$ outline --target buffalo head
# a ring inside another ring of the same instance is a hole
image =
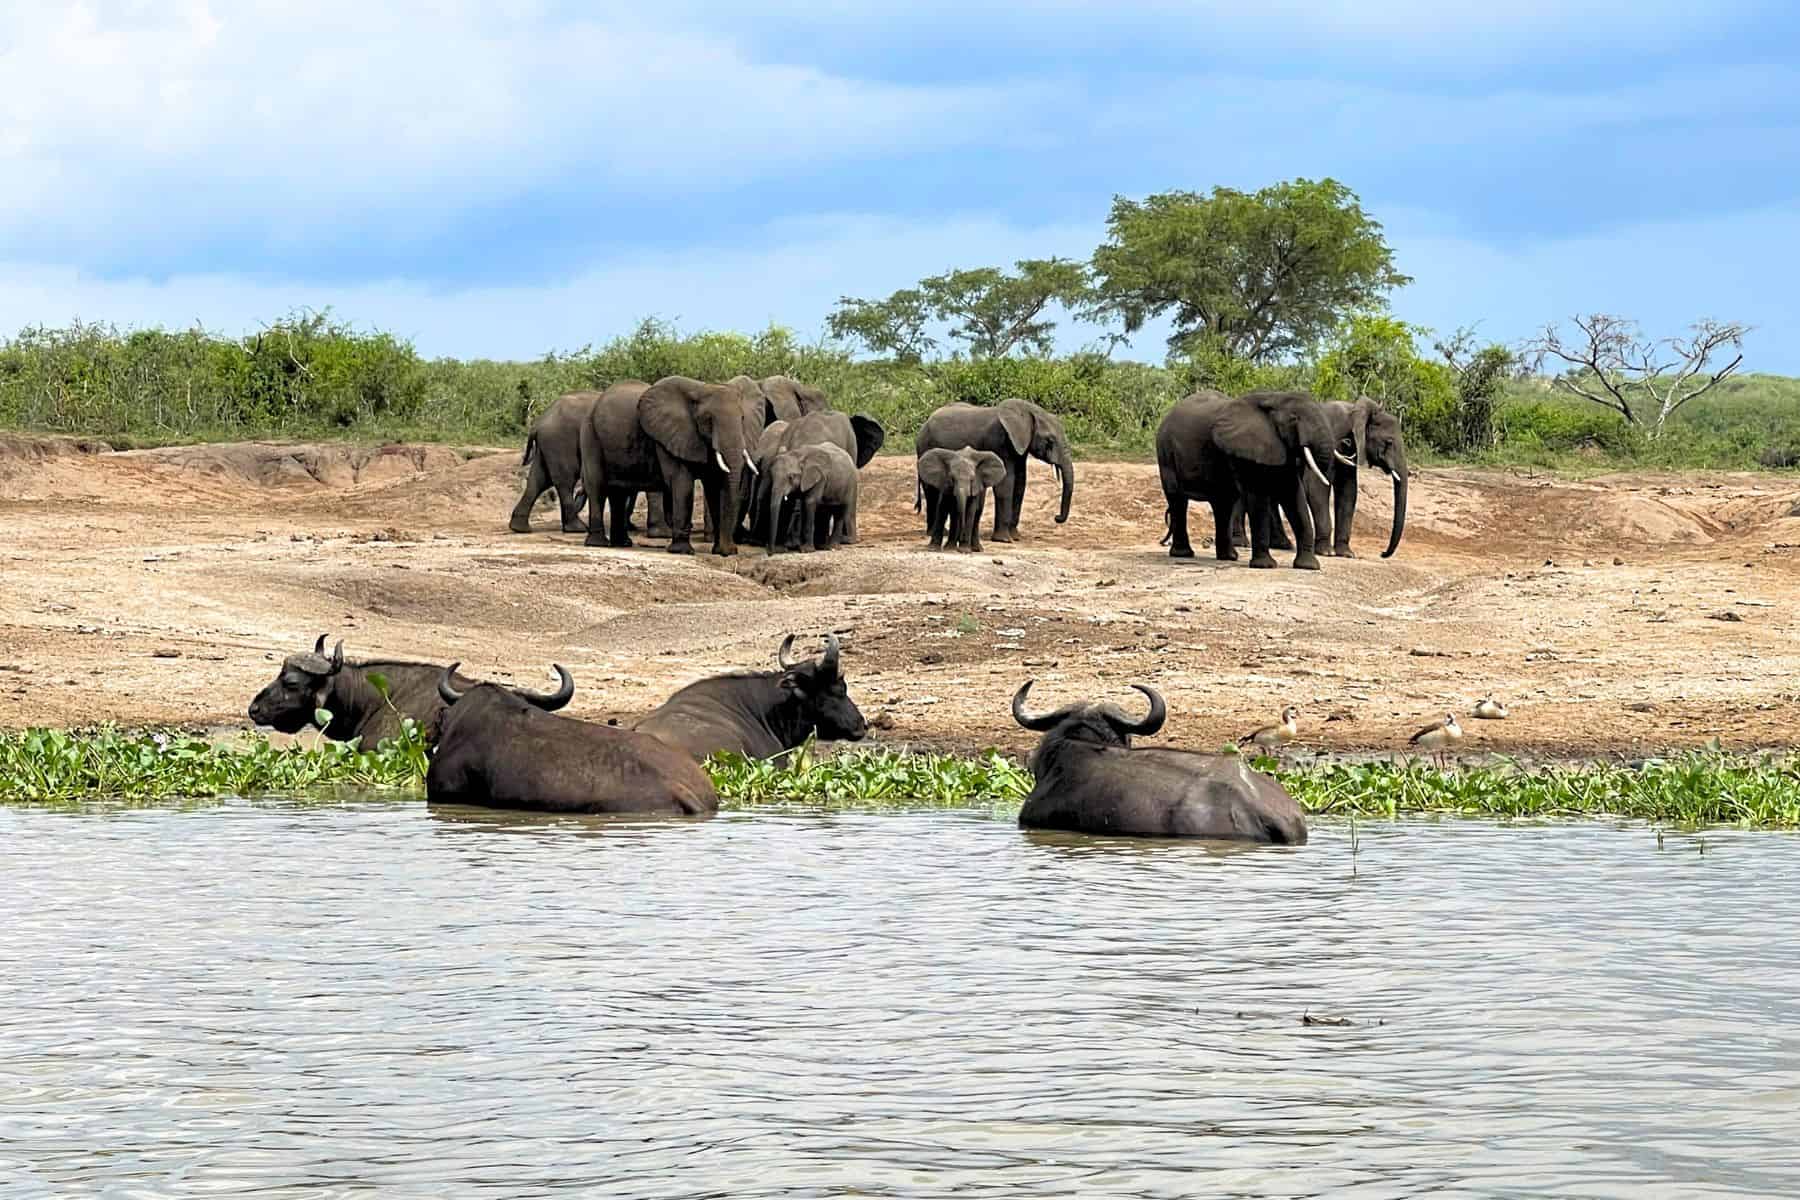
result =
[[[779,687],[802,705],[804,714],[815,725],[819,739],[855,741],[865,738],[868,728],[864,716],[848,695],[846,685],[839,669],[839,645],[835,635],[826,634],[824,652],[818,660],[796,660],[789,656],[795,636],[789,633],[778,650],[778,662],[784,672],[779,681]]]
[[[248,708],[248,715],[253,724],[271,727],[284,734],[297,734],[314,723],[316,711],[324,706],[334,680],[344,666],[342,641],[337,642],[329,658],[325,654],[326,635],[321,634],[312,652],[290,655],[284,660],[276,678],[257,694]]]

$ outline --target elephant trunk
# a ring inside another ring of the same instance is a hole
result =
[[[1401,540],[1405,523],[1408,493],[1408,477],[1406,468],[1403,463],[1398,471],[1393,473],[1393,520],[1389,544],[1382,554],[1384,558],[1393,556]]]
[[[1054,521],[1059,524],[1067,522],[1070,511],[1074,487],[1074,474],[1072,461],[1065,449],[1054,463],[1061,482],[1061,498],[1059,511]]]

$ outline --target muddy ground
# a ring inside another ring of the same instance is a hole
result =
[[[1168,696],[1172,716],[1162,741],[1210,749],[1298,704],[1305,747],[1343,751],[1397,751],[1416,727],[1493,694],[1513,709],[1506,722],[1465,721],[1467,751],[1635,755],[1722,740],[1729,747],[1788,747],[1799,741],[1800,482],[1768,475],[1624,475],[1574,482],[1505,471],[1429,469],[1416,473],[1407,537],[1395,559],[1381,560],[1390,509],[1385,487],[1364,486],[1353,560],[1327,559],[1319,573],[1167,558],[1153,464],[1081,464],[1071,520],[1057,527],[1050,475],[1034,476],[1020,541],[971,556],[927,552],[912,501],[911,458],[878,458],[863,474],[862,545],[811,555],[671,556],[656,542],[630,550],[590,549],[554,529],[548,497],[531,536],[505,529],[522,478],[517,450],[248,443],[113,453],[97,442],[0,436],[0,725],[118,723],[245,726],[244,707],[284,655],[329,632],[352,656],[464,661],[471,672],[545,687],[551,660],[567,664],[579,685],[570,713],[588,718],[643,712],[681,684],[722,669],[769,666],[782,634],[838,632],[852,689],[882,742],[953,749],[1030,746],[1006,706],[1019,681],[1035,676],[1034,706],[1099,695],[1135,706],[1127,682],[1148,681]]]

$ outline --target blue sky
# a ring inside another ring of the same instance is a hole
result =
[[[1358,192],[1416,282],[1393,299],[1400,316],[1443,330],[1469,323],[1503,341],[1580,310],[1627,313],[1662,335],[1703,316],[1751,322],[1747,368],[1800,372],[1800,5],[1759,0],[1446,3],[1442,0],[1261,0],[1254,4],[1135,0],[760,2],[351,4],[14,0],[0,11],[0,329],[81,319],[245,331],[302,303],[408,336],[427,354],[521,357],[602,340],[653,314],[692,328],[757,328],[775,320],[815,337],[839,295],[878,296],[940,270],[1092,252],[1112,196],[1334,175]],[[1132,352],[1160,358],[1162,330],[1150,329]],[[1071,325],[1062,340],[1073,349],[1094,333]]]

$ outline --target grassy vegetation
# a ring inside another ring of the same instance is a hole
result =
[[[1157,423],[1172,402],[1202,385],[1236,391],[1269,386],[1310,387],[1326,397],[1367,390],[1406,412],[1415,457],[1422,461],[1470,461],[1592,471],[1632,466],[1751,468],[1771,449],[1800,452],[1800,380],[1764,375],[1735,377],[1676,415],[1666,436],[1654,442],[1610,412],[1531,382],[1511,383],[1493,408],[1497,446],[1466,452],[1456,372],[1419,354],[1412,329],[1387,320],[1362,320],[1314,361],[1258,368],[1199,352],[1158,365],[1112,359],[1099,353],[910,363],[858,360],[836,346],[807,344],[778,326],[754,335],[708,332],[685,335],[653,320],[602,345],[520,362],[421,358],[403,339],[358,329],[325,313],[300,312],[242,339],[203,331],[121,330],[104,324],[32,329],[0,342],[0,428],[101,437],[125,446],[264,437],[392,439],[514,444],[534,417],[564,391],[679,373],[707,379],[786,373],[823,387],[841,409],[868,413],[884,422],[892,449],[905,450],[920,423],[936,406],[953,401],[990,403],[1009,396],[1029,397],[1060,414],[1083,457],[1149,457]]]
[[[1525,769],[1508,766],[1440,771],[1419,761],[1281,769],[1261,759],[1311,814],[1378,818],[1424,813],[1494,818],[1621,817],[1679,826],[1800,827],[1800,760],[1699,751],[1634,767],[1619,764]],[[426,760],[417,739],[395,739],[370,752],[339,745],[277,748],[254,736],[218,745],[177,733],[135,733],[105,728],[90,731],[30,730],[0,733],[0,805],[165,804],[176,800],[264,794],[306,795],[341,786],[390,791],[398,798],[418,797]],[[976,758],[866,750],[815,759],[805,747],[784,764],[720,755],[707,764],[726,808],[795,805],[894,810],[986,808],[1003,814],[1015,813],[1032,786],[1028,771],[995,751]]]

